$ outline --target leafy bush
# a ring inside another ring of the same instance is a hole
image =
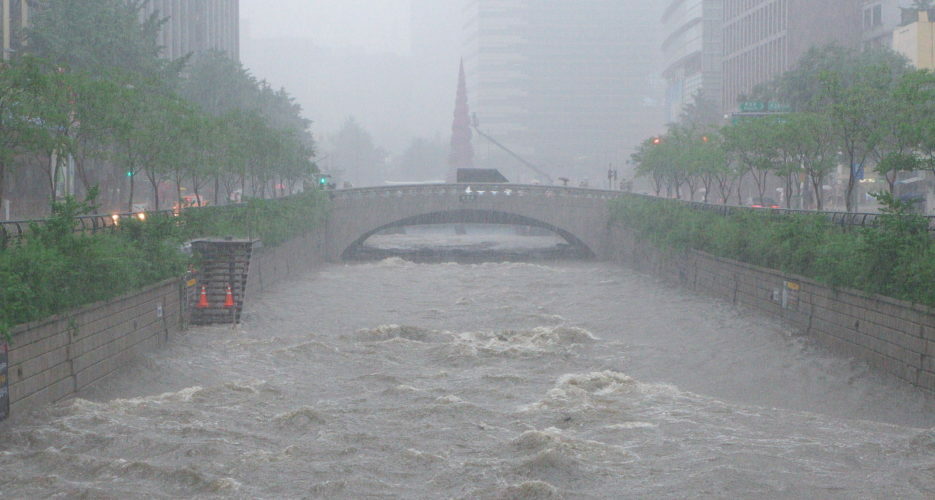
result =
[[[212,236],[220,237],[229,236],[261,239],[266,246],[276,246],[320,224],[327,215],[328,199],[325,192],[313,190],[289,198],[274,200],[252,199],[241,205],[197,209],[185,211],[180,218],[184,239]]]
[[[612,210],[613,219],[656,247],[667,251],[692,249],[761,266],[801,275],[835,286],[849,287],[924,304],[935,305],[935,246],[925,218],[910,213],[910,207],[887,194],[877,195],[884,209],[877,226],[849,228],[834,225],[823,215],[775,215],[767,211],[743,210],[724,216],[714,212],[699,210],[687,204],[673,200],[629,197],[615,201]]]
[[[18,244],[0,250],[0,335],[8,336],[12,327],[97,301],[106,300],[166,279],[182,275],[191,258],[180,250],[183,242],[193,238],[230,236],[260,238],[267,246],[275,246],[313,228],[322,221],[327,212],[327,195],[316,191],[280,200],[252,200],[244,205],[188,210],[179,217],[151,216],[145,221],[134,219],[122,221],[119,230],[91,235],[75,232],[76,216],[94,212],[93,194],[83,203],[70,198],[54,204],[51,217],[41,225],[32,225],[27,238]]]

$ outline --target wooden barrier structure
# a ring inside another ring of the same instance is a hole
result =
[[[228,238],[224,239],[206,239],[191,241],[192,248],[197,267],[187,283],[190,320],[190,324],[197,325],[220,324],[239,324],[243,307],[252,252],[258,241]]]

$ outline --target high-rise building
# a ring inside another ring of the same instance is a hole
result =
[[[864,49],[879,47],[892,48],[893,31],[901,24],[901,4],[905,4],[910,0],[862,0],[862,44]]]
[[[862,26],[860,0],[724,0],[724,69],[723,111],[728,112],[736,110],[739,97],[750,92],[756,85],[766,82],[792,67],[805,52],[812,47],[834,42],[845,47],[859,47]]]
[[[0,0],[0,42],[3,60],[9,59],[14,53],[20,49],[24,41],[23,30],[28,24],[30,10],[27,0]]]
[[[666,119],[670,122],[676,121],[686,105],[692,103],[696,95],[701,95],[719,109],[721,109],[723,56],[721,25],[723,21],[723,0],[670,0],[662,19],[665,38],[662,44],[663,58],[665,62],[663,76],[666,81]]]
[[[658,3],[638,0],[468,0],[465,5],[465,65],[470,105],[483,131],[528,161],[536,164],[554,177],[565,176],[579,178],[606,174],[607,165],[624,165],[636,143],[657,131],[662,122],[660,85],[654,75],[659,75],[658,40],[661,7]],[[517,164],[483,139],[478,139],[478,162],[493,158],[498,169]],[[518,167],[512,180],[528,180],[536,176]]]
[[[893,34],[893,49],[907,57],[914,68],[935,70],[935,9],[919,10],[906,8],[903,12],[903,24]]]
[[[150,15],[155,12],[166,20],[158,40],[164,48],[163,56],[173,60],[189,54],[211,50],[219,50],[227,53],[230,58],[239,61],[240,53],[239,22],[239,0],[151,0],[144,5],[144,15]]]

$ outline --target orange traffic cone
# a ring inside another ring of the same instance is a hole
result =
[[[232,308],[236,305],[235,304],[232,292],[231,286],[228,284],[226,292],[226,297],[224,305],[225,308]]]
[[[207,299],[206,288],[203,284],[201,290],[200,297],[198,303],[196,304],[196,308],[201,309],[209,308],[210,307]]]

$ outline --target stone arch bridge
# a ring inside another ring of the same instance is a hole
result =
[[[327,225],[327,259],[337,261],[351,255],[354,249],[373,235],[389,228],[420,224],[469,223],[515,224],[546,228],[556,233],[585,254],[597,259],[605,259],[608,254],[609,224],[609,201],[621,195],[621,192],[552,186],[497,184],[432,184],[351,189],[332,192],[332,210]]]

